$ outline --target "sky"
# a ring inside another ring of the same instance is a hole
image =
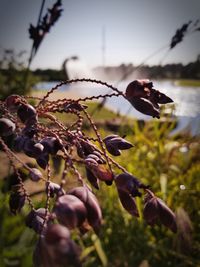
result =
[[[132,64],[136,65],[140,64],[146,58],[160,48],[170,43],[171,38],[175,33],[176,29],[181,27],[183,23],[200,18],[200,0],[63,0],[63,12],[61,17],[51,29],[50,33],[46,35],[31,65],[31,69],[42,68],[52,68],[57,69],[61,68],[63,60],[76,54],[90,68],[104,64],[108,66],[133,63]],[[23,50],[27,50],[27,58],[30,51],[32,42],[29,38],[28,30],[30,23],[36,25],[41,4],[41,0],[0,0],[0,53],[2,54],[3,49],[13,49],[17,52]],[[159,64],[163,58],[162,63],[181,63],[185,64],[195,60],[200,52],[200,31],[185,37],[184,41],[172,50],[164,60],[165,50],[159,53],[146,62],[151,65]],[[49,7],[50,9],[56,0],[46,0],[44,12]],[[105,47],[104,56],[102,50],[103,42]]]

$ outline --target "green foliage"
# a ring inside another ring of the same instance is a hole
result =
[[[118,199],[116,190],[114,186],[109,187],[105,186],[97,194],[103,209],[104,221],[104,226],[100,235],[101,244],[109,263],[107,266],[138,266],[145,260],[152,266],[176,266],[180,267],[189,266],[198,266],[200,262],[199,254],[200,250],[200,241],[199,208],[198,201],[200,189],[198,180],[200,173],[200,160],[198,156],[200,151],[198,144],[199,138],[194,138],[184,135],[169,137],[170,127],[161,122],[147,122],[142,131],[136,121],[133,130],[134,134],[129,134],[126,139],[132,142],[136,146],[130,151],[124,152],[119,158],[121,164],[137,177],[141,177],[143,182],[149,184],[152,190],[168,204],[172,209],[176,211],[181,207],[188,213],[193,226],[192,242],[190,244],[186,238],[179,240],[179,234],[175,235],[160,225],[153,227],[147,226],[142,217],[139,219],[132,218],[121,206]],[[98,257],[95,257],[95,250],[90,253],[94,258],[92,263],[85,264],[85,266],[103,266]],[[142,205],[143,199],[138,198],[137,204],[139,209]],[[181,190],[181,185],[185,185],[185,190]],[[186,246],[187,250],[182,249]]]
[[[119,202],[115,186],[113,185],[109,187],[101,184],[101,190],[94,192],[100,200],[103,212],[104,221],[102,229],[99,237],[90,232],[80,238],[79,234],[76,231],[73,236],[83,249],[84,267],[117,266],[140,266],[140,264],[146,262],[150,266],[159,267],[178,266],[176,267],[195,266],[199,266],[200,262],[200,228],[199,221],[200,215],[198,202],[200,189],[199,177],[200,175],[200,162],[199,155],[200,151],[199,142],[199,137],[193,137],[186,135],[182,135],[170,136],[170,131],[174,127],[174,123],[160,122],[159,120],[147,122],[142,126],[136,121],[132,126],[132,131],[129,131],[126,139],[136,145],[130,150],[124,151],[120,157],[114,159],[137,177],[141,177],[141,181],[149,185],[158,197],[161,197],[175,212],[180,207],[184,209],[189,216],[193,226],[192,243],[182,237],[180,246],[179,234],[174,235],[168,230],[160,225],[153,227],[147,225],[142,216],[139,219],[133,218],[124,210]],[[32,266],[31,259],[36,236],[30,230],[26,228],[22,222],[23,214],[21,216],[13,217],[9,214],[7,197],[1,195],[0,207],[1,219],[0,223],[1,235],[0,258],[4,261],[0,266]],[[141,210],[143,199],[137,197],[137,203],[141,216],[143,210]],[[109,133],[102,128],[100,131],[103,136]],[[185,190],[181,190],[181,185],[185,185]],[[121,134],[125,131],[122,127]],[[185,245],[188,250],[183,250]]]
[[[4,99],[8,96],[12,94],[26,95],[31,89],[39,80],[36,76],[31,73],[25,68],[23,56],[25,52],[21,52],[17,54],[12,50],[5,50],[3,55],[1,59],[0,60],[0,100]]]

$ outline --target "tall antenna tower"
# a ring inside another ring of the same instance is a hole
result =
[[[105,67],[106,61],[106,30],[104,25],[102,28],[102,66]]]

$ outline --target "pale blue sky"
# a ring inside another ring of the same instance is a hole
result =
[[[136,65],[153,52],[169,42],[178,27],[192,19],[200,18],[200,0],[62,0],[64,10],[61,17],[44,40],[32,64],[32,68],[60,68],[64,59],[73,55],[78,55],[90,68],[102,64],[102,28],[105,27],[106,51],[105,50],[106,65],[118,65],[122,63],[132,63]],[[0,0],[0,48],[14,48],[17,52],[23,49],[30,51],[31,45],[31,41],[28,37],[28,28],[30,23],[36,25],[39,10],[42,0]],[[169,54],[164,63],[181,62],[185,64],[196,59],[197,55],[200,54],[200,31],[189,36]],[[158,64],[164,53],[161,53],[147,62],[150,64]],[[46,0],[46,8],[52,6],[55,1],[50,0]]]

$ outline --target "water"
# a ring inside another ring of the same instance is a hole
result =
[[[172,81],[154,81],[154,88],[164,93],[174,100],[175,108],[172,115],[177,116],[179,122],[178,129],[179,130],[189,127],[191,130],[192,134],[200,134],[200,87],[196,87],[180,86]],[[111,93],[110,89],[103,86],[94,84],[86,83],[77,83],[75,84],[65,85],[60,88],[61,91],[65,91],[72,90],[77,97],[82,97],[102,94]],[[144,115],[132,108],[128,101],[127,101],[121,97],[113,97],[107,99],[106,106],[122,114],[126,114],[134,117],[138,119],[148,120],[152,117]],[[58,82],[48,82],[44,83],[37,84],[37,89],[43,89],[48,90],[55,86]],[[117,87],[118,89],[124,92],[128,83],[127,81],[120,83]],[[114,86],[115,86],[115,82],[109,82]]]

